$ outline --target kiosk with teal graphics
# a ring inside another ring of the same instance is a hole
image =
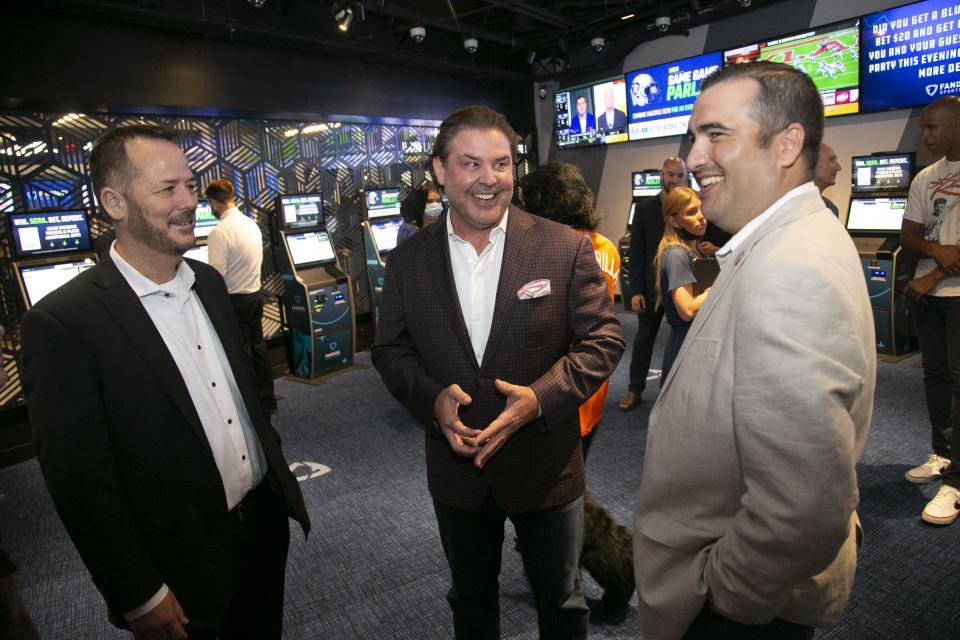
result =
[[[279,265],[284,287],[284,309],[289,338],[290,375],[306,379],[315,379],[353,363],[355,333],[354,326],[355,313],[350,279],[340,267],[333,243],[324,225],[322,195],[318,193],[285,195],[279,197],[278,234],[280,240]]]
[[[400,194],[399,187],[369,189],[361,192],[362,212],[362,220],[366,265],[373,305],[374,322],[378,319],[382,292],[386,256],[397,244],[397,235],[402,224]]]
[[[22,299],[24,311],[28,310],[41,299],[95,264],[96,256],[93,250],[89,230],[87,212],[81,208],[76,210],[16,212],[8,213],[7,219],[14,259],[13,268]]]
[[[900,232],[911,180],[914,174],[914,153],[882,153],[868,156],[853,156],[852,161],[852,188],[846,226],[857,248],[866,281],[875,323],[877,352],[884,355],[899,356],[915,350],[910,334],[909,306],[902,289],[912,276],[916,261],[900,250]]]

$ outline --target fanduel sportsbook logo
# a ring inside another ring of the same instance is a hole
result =
[[[938,90],[938,85],[934,84],[930,84],[925,87],[926,92],[928,96],[932,97],[937,94]]]

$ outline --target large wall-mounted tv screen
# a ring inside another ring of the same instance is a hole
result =
[[[859,19],[820,27],[759,43],[759,59],[788,64],[803,71],[812,78],[823,100],[825,116],[858,113],[860,100],[859,63]],[[729,61],[740,61],[735,54]]]
[[[622,75],[605,80],[564,89],[554,93],[554,120],[555,134],[558,147],[562,149],[577,146],[596,144],[607,144],[627,141],[627,98],[626,85]]]
[[[939,97],[960,94],[960,7],[955,0],[926,0],[920,2],[867,15],[863,19],[863,75],[862,82],[864,111],[877,111],[925,105]]]
[[[627,73],[626,80],[628,94],[629,140],[637,140],[685,134],[693,105],[700,92],[701,81],[720,67],[722,60],[720,51]]]

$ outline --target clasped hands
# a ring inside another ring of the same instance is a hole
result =
[[[458,412],[459,406],[471,404],[472,399],[457,383],[447,387],[438,395],[434,405],[434,413],[442,432],[451,448],[456,454],[466,457],[473,457],[475,465],[480,469],[493,456],[514,433],[537,417],[539,410],[539,402],[533,390],[529,387],[519,386],[497,379],[494,387],[507,398],[505,409],[483,430],[474,429],[465,425],[461,420]]]

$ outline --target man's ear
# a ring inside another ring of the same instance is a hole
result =
[[[110,187],[106,187],[101,191],[99,200],[102,207],[112,223],[120,222],[126,218],[128,213],[127,201],[125,196],[117,190]]]
[[[440,158],[434,157],[432,160],[432,164],[434,176],[436,181],[439,186],[444,186],[445,178],[445,169],[442,162]]]
[[[794,166],[801,158],[805,136],[805,132],[802,126],[798,123],[790,123],[778,136],[779,165],[786,168]]]

